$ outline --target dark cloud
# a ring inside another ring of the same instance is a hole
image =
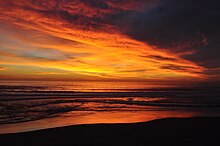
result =
[[[213,68],[215,69],[210,69],[205,71],[206,74],[212,75],[216,76],[214,75],[220,76],[220,68]]]
[[[219,38],[214,38],[209,41],[208,45],[204,46],[205,47],[200,47],[196,53],[194,54],[192,54],[184,55],[183,58],[190,60],[197,63],[198,65],[203,66],[210,69],[214,68],[218,68],[220,65],[220,36],[215,36]],[[217,29],[216,31],[218,31]]]
[[[170,65],[165,65],[160,68],[164,69],[175,70],[185,70],[189,68],[184,66]]]
[[[171,57],[165,57],[157,55],[149,55],[147,56],[141,56],[144,57],[149,58],[157,60],[166,61],[176,61],[176,59]]]
[[[117,22],[117,24],[125,34],[126,34],[137,40],[142,41],[162,49],[176,53],[188,60],[195,62],[195,63],[207,68],[220,67],[220,28],[219,30],[220,22],[220,1],[216,0],[161,0],[153,7],[145,11],[139,12],[123,12],[121,22]],[[159,59],[167,59],[154,56]]]
[[[185,72],[198,73],[198,74],[202,72],[199,72],[198,70],[198,72],[193,69],[195,68],[187,66],[174,65],[170,64],[171,65],[167,65],[161,66],[161,69],[172,70],[180,71],[181,72]]]
[[[145,72],[147,70],[143,69],[138,69],[140,70],[125,70],[120,72]]]
[[[125,30],[126,33],[139,40],[148,42],[153,45],[159,46],[163,48],[168,48],[170,49],[174,47],[177,42],[187,41],[193,39],[196,35],[198,38],[198,33],[200,33],[200,38],[202,33],[205,36],[209,34],[213,29],[211,26],[211,22],[217,21],[212,18],[209,13],[210,9],[213,9],[205,5],[205,2],[200,0],[201,1],[195,0],[196,1],[186,0],[177,1],[175,0],[162,0],[157,6],[153,8],[149,11],[138,13],[134,13],[128,17],[131,18],[125,20],[128,24],[128,29]]]
[[[132,11],[130,10],[137,11],[143,11],[144,9],[148,9],[152,7],[156,4],[157,4],[158,0],[107,0],[106,3],[110,6],[114,8],[121,9],[119,10]]]

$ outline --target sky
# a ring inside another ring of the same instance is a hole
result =
[[[219,27],[220,9],[220,0],[98,0],[0,0],[0,79],[49,80],[109,80],[144,81],[165,83],[211,81],[220,81],[220,31]]]

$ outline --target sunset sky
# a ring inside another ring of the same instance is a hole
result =
[[[220,79],[220,25],[219,0],[0,0],[0,79],[23,79],[64,80],[132,80],[169,82],[167,81],[177,82],[216,81]]]

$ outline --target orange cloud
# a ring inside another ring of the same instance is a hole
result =
[[[121,8],[112,1],[108,1],[105,6],[95,6],[89,3],[82,3],[80,0],[71,2],[65,1],[56,2],[54,1],[36,1],[24,0],[12,1],[0,1],[0,10],[1,30],[6,40],[2,41],[0,47],[1,55],[0,64],[17,66],[21,65],[32,66],[40,68],[57,69],[63,71],[67,71],[73,74],[78,74],[82,76],[92,76],[101,78],[118,79],[170,79],[175,78],[177,79],[186,77],[195,78],[202,78],[201,72],[205,69],[196,64],[184,59],[178,54],[172,53],[148,44],[133,39],[121,33],[116,26],[112,25],[105,19],[111,14],[116,13],[119,9],[124,10],[132,8],[129,4]],[[56,75],[61,74],[54,72],[40,71],[41,75],[51,74]]]

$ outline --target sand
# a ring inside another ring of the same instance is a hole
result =
[[[0,146],[57,146],[73,146],[77,145],[82,146],[114,146],[118,145],[122,146],[126,145],[141,146],[184,146],[201,146],[205,145],[210,146],[220,146],[220,117],[199,117],[195,118],[174,118],[160,119],[147,122],[127,124],[102,124],[80,125],[76,125],[49,129],[27,132],[11,134],[0,134]]]

